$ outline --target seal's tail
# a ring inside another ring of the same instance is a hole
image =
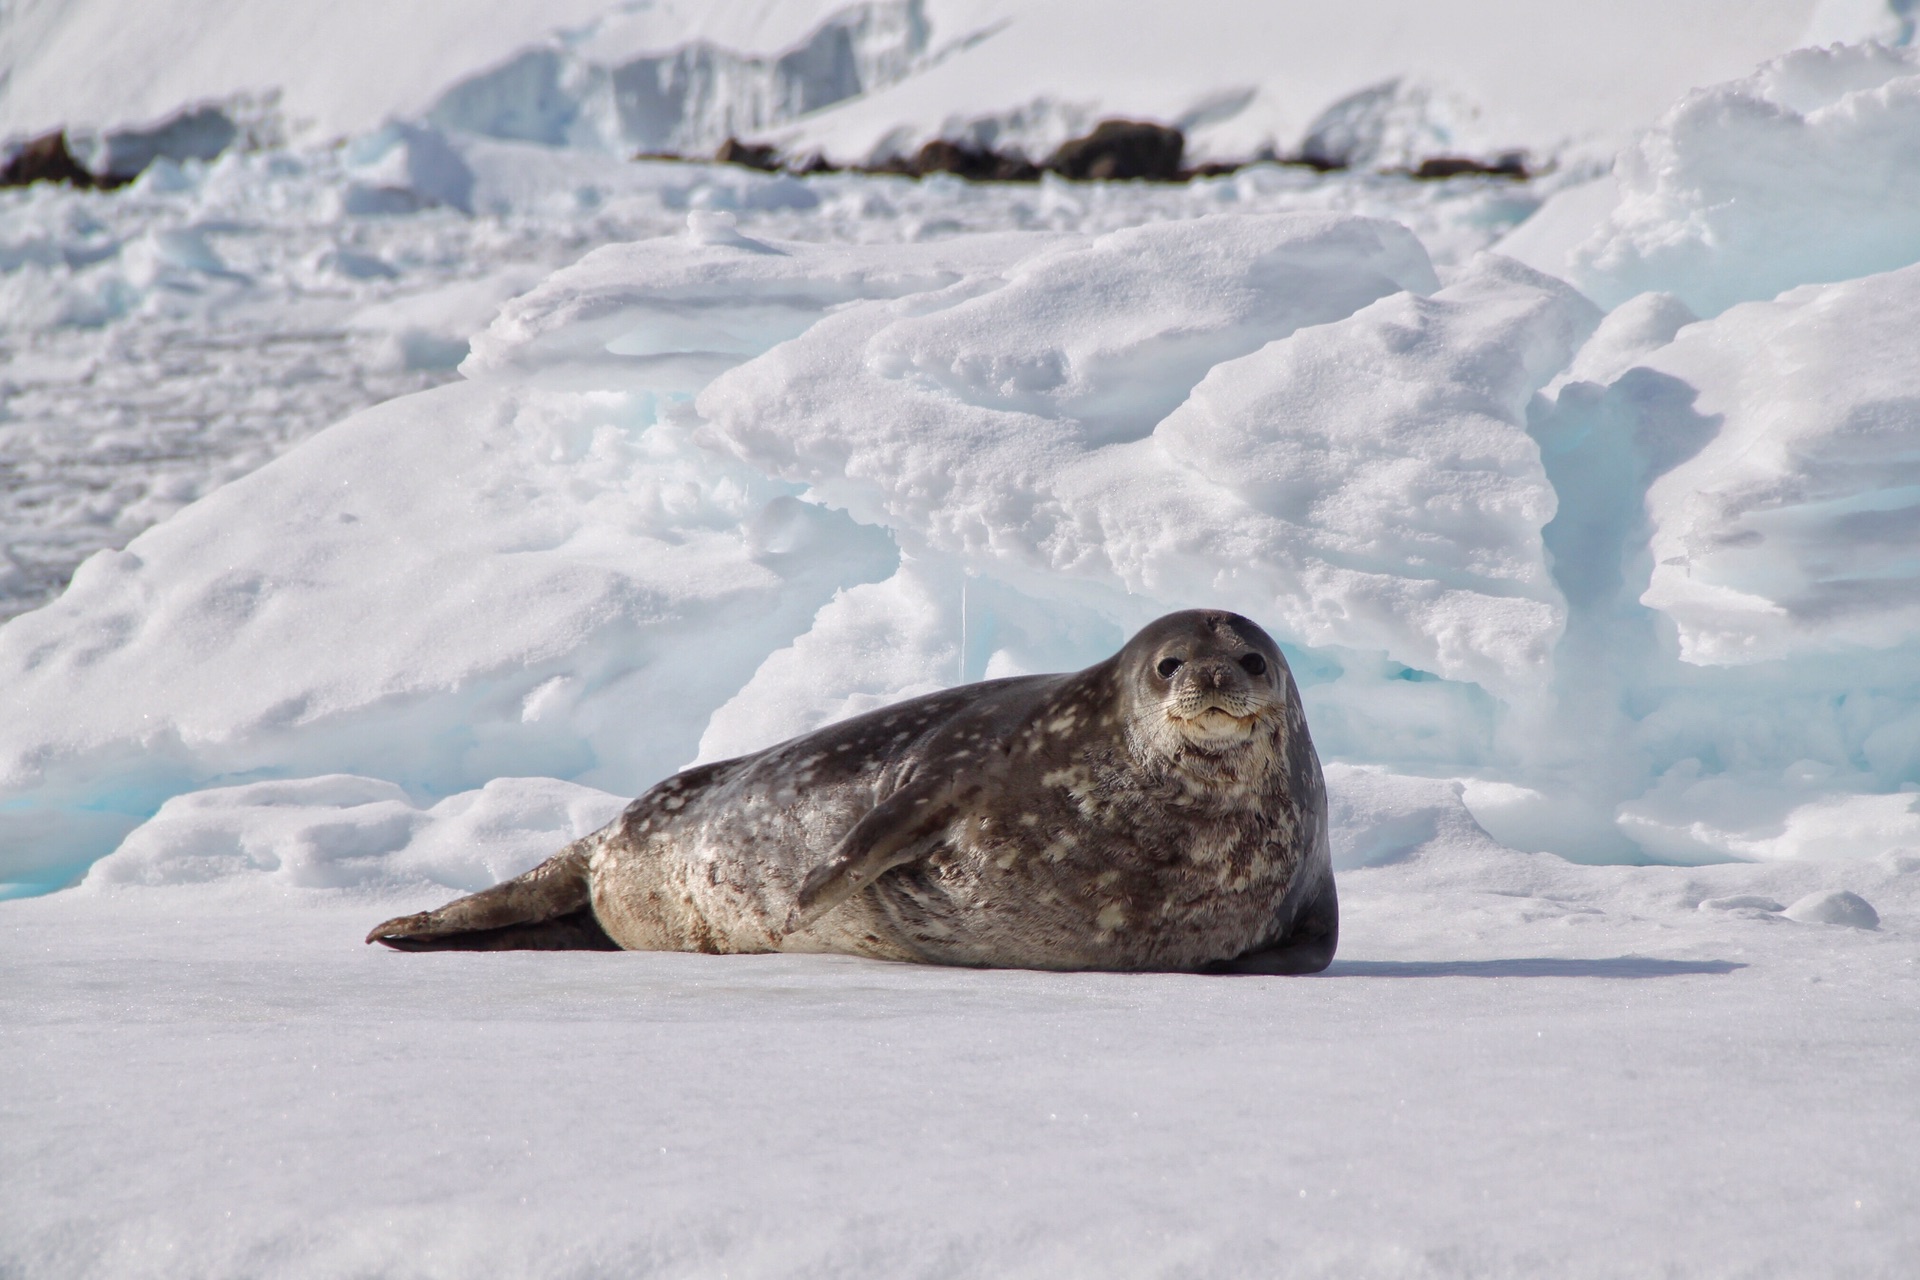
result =
[[[588,854],[591,836],[576,843],[523,875],[434,910],[391,919],[373,928],[366,940],[402,950],[466,950],[565,949],[619,950],[594,916],[590,900]]]

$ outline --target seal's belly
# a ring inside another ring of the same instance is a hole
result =
[[[1239,842],[1224,850],[1195,843],[1160,851],[1123,838],[1082,842],[1077,850],[1062,851],[1056,843],[1028,847],[993,844],[967,846],[887,874],[869,891],[891,933],[926,959],[949,964],[1070,969],[1186,969],[1235,957],[1267,943],[1298,862],[1270,843]]]

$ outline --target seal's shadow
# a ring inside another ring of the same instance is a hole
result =
[[[1723,975],[1745,967],[1745,963],[1721,960],[1692,961],[1622,956],[1592,959],[1539,957],[1481,960],[1419,961],[1336,961],[1320,976],[1415,978],[1431,977],[1538,978],[1542,977],[1640,979],[1703,974]]]

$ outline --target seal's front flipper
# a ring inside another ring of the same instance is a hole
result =
[[[915,860],[932,851],[938,837],[956,815],[969,790],[964,784],[948,780],[930,785],[904,788],[867,813],[840,841],[828,861],[814,869],[803,882],[785,929],[789,934],[810,925],[893,868]]]
[[[594,917],[590,900],[586,841],[581,841],[521,876],[434,910],[388,920],[372,929],[366,940],[402,950],[619,949]]]
[[[1204,972],[1279,975],[1319,973],[1329,966],[1337,949],[1339,928],[1337,894],[1332,875],[1328,871],[1322,883],[1314,886],[1304,905],[1294,914],[1290,925],[1279,941],[1268,947],[1207,966]]]

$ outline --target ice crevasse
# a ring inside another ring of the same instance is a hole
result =
[[[302,884],[369,876],[383,849],[440,849],[457,829],[482,853],[415,857],[412,873],[463,887],[509,871],[667,773],[957,681],[1085,665],[1160,611],[1210,604],[1251,614],[1284,643],[1342,812],[1378,829],[1341,835],[1348,862],[1389,859],[1438,822],[1476,822],[1501,843],[1589,860],[1769,858],[1920,846],[1920,557],[1920,367],[1905,346],[1920,326],[1920,269],[1889,248],[1851,277],[1821,259],[1716,313],[1687,282],[1743,249],[1706,236],[1663,290],[1659,254],[1641,254],[1635,291],[1619,301],[1494,253],[1438,277],[1416,237],[1392,222],[1332,214],[1218,216],[1093,235],[1017,231],[908,245],[819,245],[748,238],[719,214],[694,212],[684,235],[600,249],[512,302],[472,346],[462,382],[366,410],[83,568],[63,598],[0,629],[0,844],[17,887],[63,884],[126,841],[102,876],[190,878],[263,857]],[[1802,80],[1886,103],[1920,83],[1912,58],[1868,50],[1797,53],[1716,94],[1759,100]],[[1648,239],[1631,191],[1580,260],[1624,261]],[[1805,117],[1818,139],[1883,139],[1831,104]],[[1850,56],[1880,68],[1863,88],[1834,67]],[[305,834],[256,840],[269,813]],[[1679,108],[1661,128],[1708,128]],[[1719,179],[1673,171],[1669,188]]]

